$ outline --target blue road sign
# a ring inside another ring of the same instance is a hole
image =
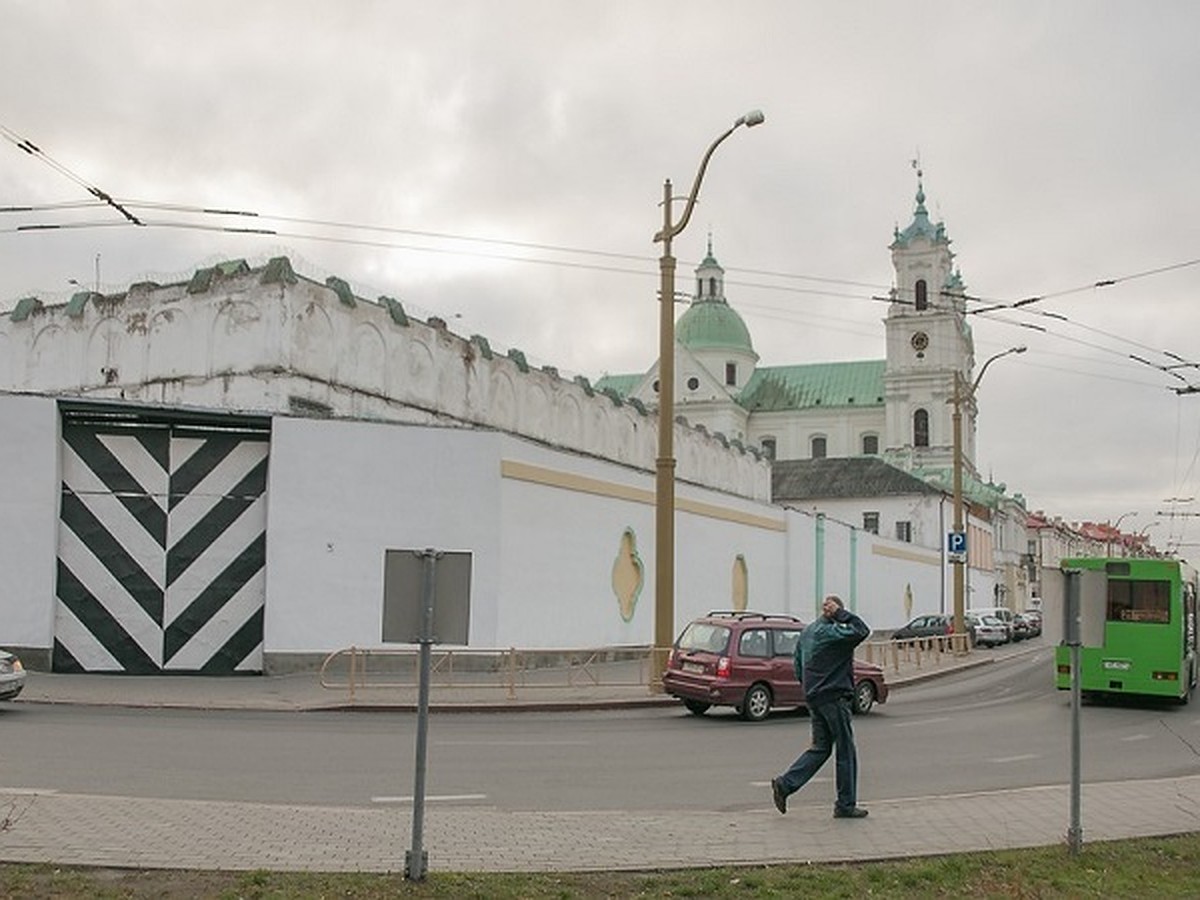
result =
[[[948,554],[953,561],[961,561],[965,560],[967,549],[967,534],[964,532],[956,532],[952,531],[947,534],[947,546]]]

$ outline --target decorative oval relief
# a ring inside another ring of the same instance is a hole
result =
[[[739,553],[735,558],[732,569],[732,588],[731,597],[732,607],[735,611],[742,612],[746,610],[748,602],[748,568],[744,556]]]
[[[612,588],[617,599],[622,619],[627,622],[632,619],[640,593],[644,584],[644,565],[637,552],[635,532],[631,528],[626,528],[622,534],[619,544],[618,552],[613,564],[612,573]]]

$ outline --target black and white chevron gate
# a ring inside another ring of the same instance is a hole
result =
[[[62,485],[53,670],[60,672],[121,672],[138,674],[174,671],[212,674],[262,671],[265,588],[266,484],[269,441],[265,426],[188,423],[64,412],[62,427]]]

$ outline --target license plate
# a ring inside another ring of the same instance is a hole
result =
[[[704,674],[705,667],[701,664],[689,662],[683,662],[682,667],[683,671],[694,674]]]
[[[1126,660],[1102,660],[1102,667],[1107,670],[1120,670],[1125,671],[1130,670],[1132,666],[1130,661]]]

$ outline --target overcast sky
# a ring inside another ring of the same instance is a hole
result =
[[[727,296],[748,324],[763,365],[884,357],[883,296],[894,281],[888,244],[912,218],[918,155],[931,216],[944,221],[969,293],[991,303],[1046,298],[1013,311],[971,315],[978,362],[1019,343],[1030,350],[992,365],[979,389],[978,467],[1036,509],[1071,520],[1116,521],[1199,558],[1200,520],[1157,513],[1200,511],[1200,504],[1166,501],[1200,496],[1200,394],[1178,395],[1173,388],[1200,384],[1200,368],[1167,368],[1200,360],[1200,182],[1197,172],[1200,5],[1190,2],[635,3],[631,2],[90,2],[79,0],[0,0],[0,206],[38,204],[35,213],[0,213],[0,310],[29,295],[63,302],[78,283],[114,292],[137,280],[174,281],[220,259],[287,255],[304,275],[344,277],[361,296],[395,295],[411,313],[446,317],[454,331],[524,350],[531,361],[590,376],[646,370],[657,356],[657,231],[664,178],[686,194],[704,149],[743,112],[761,107],[767,123],[733,135],[713,158],[694,220],[674,244],[685,288],[709,234],[727,274]],[[148,227],[131,226],[114,207],[59,208],[92,199],[89,186],[111,195]],[[202,206],[258,213],[257,220],[190,213]],[[276,231],[271,235],[227,234],[205,228],[247,225]],[[88,227],[17,233],[17,226],[46,222]],[[42,157],[18,149],[21,138],[39,147]]]

